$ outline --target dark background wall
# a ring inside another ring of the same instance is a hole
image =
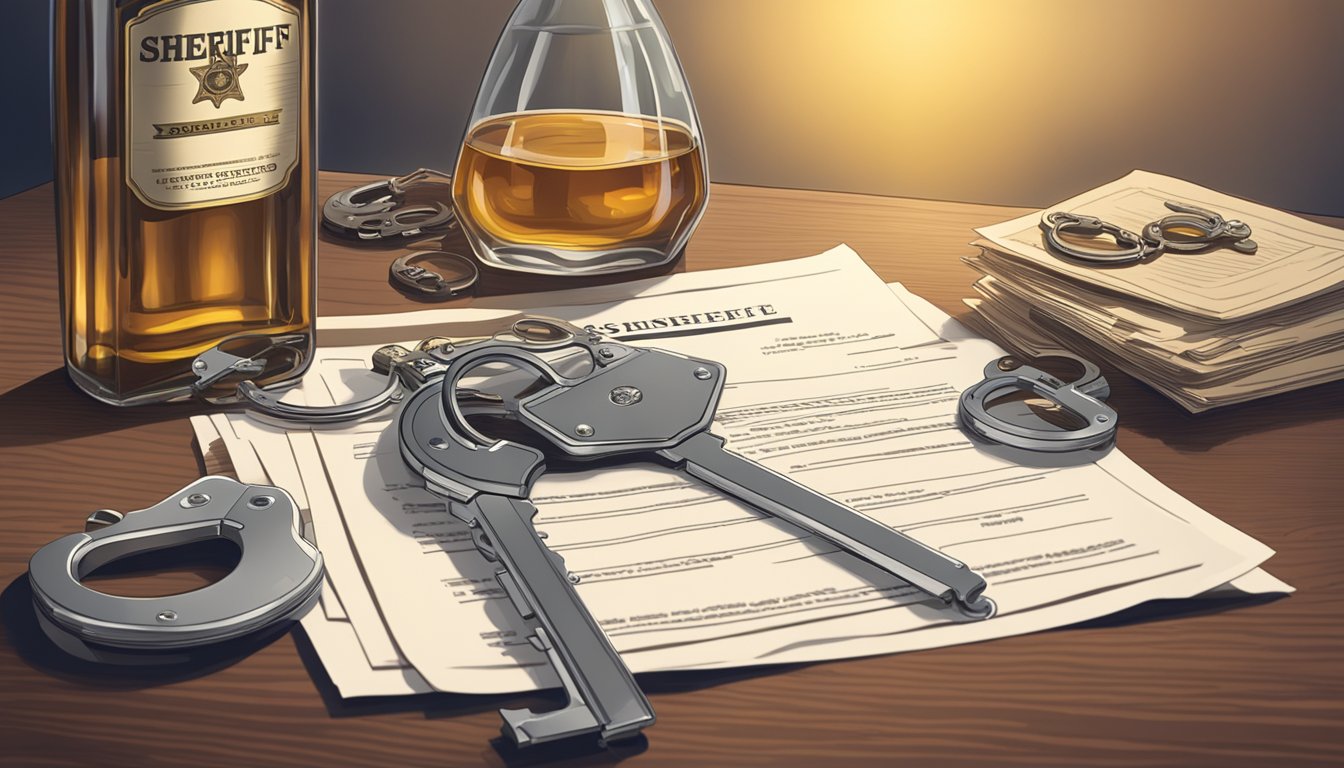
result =
[[[656,2],[686,68],[703,123],[714,180],[979,202],[1044,206],[1138,167],[1175,175],[1229,192],[1297,211],[1344,215],[1344,44],[1344,2],[1328,0],[1132,0],[1112,3],[1041,0],[660,0]],[[327,169],[398,173],[424,165],[451,168],[481,73],[513,4],[507,0],[320,0],[320,165]],[[0,131],[0,197],[49,180],[47,83],[40,63],[48,59],[48,0],[3,0],[7,43],[0,51],[7,103]]]

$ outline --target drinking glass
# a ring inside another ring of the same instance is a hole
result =
[[[684,74],[658,15],[649,0],[521,0],[499,39],[479,89],[454,173],[453,198],[464,232],[478,257],[486,264],[525,272],[572,275],[620,272],[668,263],[678,256],[705,209],[708,196],[707,160],[697,117]]]

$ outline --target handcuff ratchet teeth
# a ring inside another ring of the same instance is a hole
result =
[[[412,173],[346,189],[329,197],[323,207],[323,224],[330,230],[342,235],[367,240],[376,240],[399,236],[409,237],[455,226],[455,214],[451,207],[435,202],[403,208],[407,189],[430,180],[443,181],[451,180],[451,175],[432,169],[422,168]]]
[[[1115,266],[1141,262],[1164,252],[1195,252],[1218,246],[1227,246],[1242,253],[1254,253],[1258,246],[1250,237],[1252,228],[1242,221],[1225,219],[1218,213],[1184,203],[1164,201],[1165,206],[1174,213],[1144,226],[1139,234],[1092,216],[1061,211],[1044,214],[1040,224],[1047,246],[1055,253],[1086,264]],[[1113,237],[1118,248],[1101,250],[1088,248],[1066,239],[1066,234],[1081,235],[1091,239],[1104,234]]]
[[[320,551],[304,536],[299,509],[284,490],[269,486],[244,484],[227,477],[209,476],[192,483],[152,507],[124,515],[104,509],[89,517],[85,532],[64,536],[39,549],[29,561],[29,579],[41,628],[61,649],[89,661],[129,664],[164,663],[164,652],[183,652],[250,635],[301,616],[318,599],[325,571]],[[95,591],[80,581],[104,564],[138,553],[176,548],[211,539],[229,539],[242,550],[238,566],[220,581],[192,592],[151,598],[117,596]]]
[[[1071,360],[1082,367],[1083,373],[1075,382],[1066,382],[1011,355],[992,360],[984,369],[984,379],[961,393],[958,406],[958,420],[969,433],[984,440],[1030,451],[1056,453],[1079,451],[1105,446],[1114,440],[1118,424],[1117,413],[1103,402],[1110,394],[1109,384],[1094,364],[1080,357],[1061,352],[1043,356]],[[1055,430],[1041,429],[1011,422],[994,414],[990,406],[1000,396],[1017,390],[1029,390],[1059,406],[1081,420],[1081,427],[1071,430]]]

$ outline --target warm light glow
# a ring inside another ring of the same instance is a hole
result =
[[[1324,130],[1294,129],[1282,116],[1328,109],[1302,103],[1301,93],[1325,93],[1338,76],[1337,25],[1310,22],[1279,4],[1193,0],[1189,2],[1068,3],[1046,0],[1020,2],[905,0],[791,0],[716,2],[665,0],[658,5],[685,66],[700,111],[714,179],[767,185],[802,186],[959,200],[1044,205],[1142,166],[1218,187],[1224,178],[1246,180],[1256,165],[1267,182],[1286,172],[1266,150],[1266,137],[1302,133],[1292,157],[1340,158],[1336,141]],[[1306,179],[1329,185],[1331,175],[1313,162]],[[1240,155],[1235,171],[1223,159]]]

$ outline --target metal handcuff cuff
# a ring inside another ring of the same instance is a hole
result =
[[[1139,234],[1096,217],[1061,211],[1050,212],[1043,216],[1040,224],[1046,244],[1054,253],[1091,266],[1115,266],[1139,263],[1164,252],[1195,252],[1218,246],[1228,246],[1242,253],[1254,253],[1258,246],[1250,237],[1252,229],[1242,221],[1224,219],[1220,214],[1191,205],[1166,200],[1164,205],[1174,213],[1146,225]],[[1111,235],[1119,249],[1094,250],[1069,242],[1064,234],[1090,236]]]
[[[338,234],[363,240],[378,240],[396,237],[410,237],[452,228],[457,222],[452,207],[436,202],[404,207],[406,191],[411,187],[429,181],[443,182],[451,181],[451,175],[433,169],[423,168],[405,175],[350,188],[337,193],[328,198],[323,207],[323,222],[325,227]]]
[[[419,205],[405,206],[406,193],[409,188],[426,182],[451,183],[452,175],[434,169],[423,168],[409,174],[347,189],[332,195],[323,206],[323,223],[326,228],[341,235],[367,241],[435,234],[454,228],[457,224],[455,212],[451,206],[435,201]],[[389,265],[389,279],[398,287],[415,296],[437,300],[448,299],[470,289],[479,279],[480,271],[473,259],[453,252],[422,250],[399,257]],[[426,263],[436,268],[428,270]]]
[[[58,647],[83,660],[124,665],[155,665],[193,661],[202,652],[245,637],[261,635],[302,616],[319,597],[324,571],[323,560],[292,498],[281,488],[241,483],[227,477],[211,476],[198,480],[150,508],[125,514],[103,509],[88,517],[85,532],[63,537],[42,547],[30,560],[29,575],[39,626]],[[318,423],[343,422],[372,414],[403,399],[405,389],[416,389],[443,366],[427,357],[426,350],[449,342],[445,339],[426,339],[414,353],[396,346],[382,347],[374,357],[375,368],[389,373],[388,386],[371,400],[326,407],[297,406],[281,401],[279,392],[253,382],[279,363],[301,368],[306,335],[272,337],[243,335],[206,350],[193,361],[194,395],[213,404],[245,403],[251,409],[285,420]],[[228,539],[242,551],[239,563],[225,579],[193,592],[157,598],[133,598],[102,593],[83,585],[82,580],[103,565],[133,554],[180,547],[209,539]],[[232,384],[233,392],[220,392],[220,388]]]
[[[83,660],[114,664],[149,665],[191,661],[194,653],[245,637],[257,636],[302,616],[318,599],[324,575],[323,557],[303,531],[299,508],[282,488],[247,484],[225,477],[207,475],[150,508],[125,514],[103,509],[88,517],[84,532],[64,536],[39,549],[29,561],[29,577],[39,626],[58,647]],[[161,597],[135,598],[99,593],[80,582],[100,566],[133,554],[178,547],[213,539],[231,540],[242,553],[237,567],[220,581],[191,592]]]
[[[466,256],[446,251],[417,251],[402,256],[393,261],[389,268],[390,277],[399,284],[415,292],[434,299],[446,299],[459,294],[473,286],[479,280],[479,270],[474,261]],[[445,277],[445,265],[456,272]],[[424,264],[434,266],[436,270],[427,269]]]
[[[1082,374],[1076,381],[1066,382],[1011,355],[991,361],[984,369],[984,379],[961,393],[958,404],[958,420],[968,433],[983,440],[1028,451],[1051,453],[1084,451],[1113,444],[1118,426],[1118,415],[1104,401],[1110,394],[1109,384],[1094,364],[1075,355],[1059,352],[1045,356],[1071,360],[1082,367]],[[1081,426],[1070,430],[1048,430],[1019,424],[995,415],[990,407],[998,397],[1021,390],[1028,390],[1062,408],[1077,418]]]

